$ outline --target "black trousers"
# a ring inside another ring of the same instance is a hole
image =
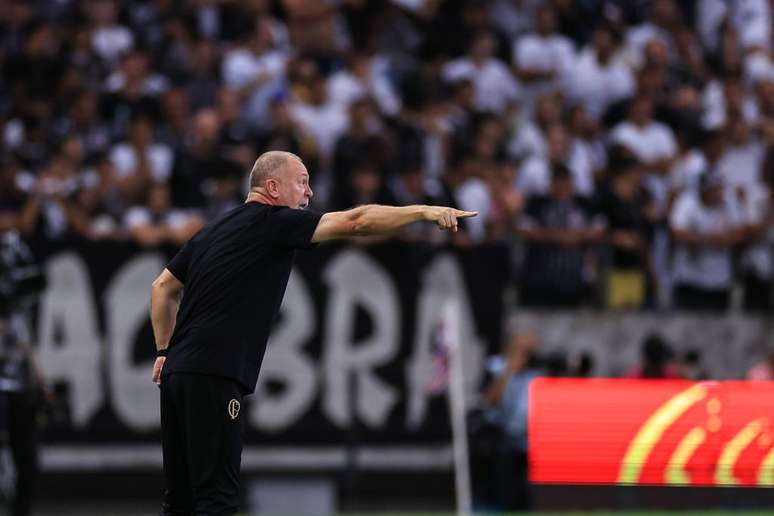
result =
[[[495,480],[496,502],[498,511],[528,511],[532,509],[532,501],[528,473],[528,456],[526,451],[515,449],[509,446],[502,446],[495,461]]]
[[[16,484],[11,503],[10,516],[29,516],[32,512],[32,507],[39,476],[38,445],[38,424],[37,417],[40,406],[34,392],[25,391],[0,394],[0,408],[3,412],[0,425],[7,430],[8,441],[16,473]]]
[[[163,464],[166,487],[161,516],[229,516],[238,512],[240,495],[240,469],[243,425],[242,392],[238,384],[225,378],[200,374],[175,373],[164,377],[161,384],[161,413]]]

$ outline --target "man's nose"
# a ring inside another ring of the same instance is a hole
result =
[[[306,194],[308,198],[312,198],[313,196],[313,192],[311,187],[309,186],[307,186],[307,194]]]

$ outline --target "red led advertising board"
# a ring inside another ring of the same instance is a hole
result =
[[[562,379],[540,378],[530,385],[529,431],[530,480],[536,483],[761,486],[774,486],[774,382],[694,382],[657,380],[596,379]]]

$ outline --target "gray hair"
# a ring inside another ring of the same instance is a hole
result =
[[[276,177],[289,163],[289,160],[294,159],[301,162],[301,158],[292,153],[283,151],[267,151],[259,156],[255,162],[250,173],[249,180],[250,190],[260,187],[269,179]]]

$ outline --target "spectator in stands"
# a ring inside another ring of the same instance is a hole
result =
[[[284,88],[286,68],[288,64],[289,55],[285,50],[273,48],[271,26],[268,19],[260,18],[255,21],[250,31],[246,32],[237,46],[224,55],[221,71],[224,85],[237,91],[244,104],[245,115],[248,121],[258,127],[266,124],[268,119],[268,109],[271,98]]]
[[[495,419],[501,427],[502,433],[495,462],[495,501],[496,509],[502,511],[529,510],[532,505],[527,473],[527,438],[528,394],[529,383],[540,374],[535,354],[535,350],[538,344],[537,338],[531,334],[515,333],[507,345],[504,356],[494,357],[487,366],[487,372],[491,379],[485,390],[484,398],[486,406],[491,407]]]
[[[176,154],[184,150],[186,145],[191,121],[191,115],[187,96],[183,90],[179,88],[175,88],[168,91],[163,95],[161,100],[162,120],[163,120],[158,129],[158,139],[166,145]]]
[[[729,124],[730,116],[741,117],[749,123],[755,122],[758,117],[758,107],[754,96],[747,91],[744,82],[737,72],[729,71],[722,77],[709,81],[702,92],[702,106],[703,110],[701,122],[706,129],[721,129]]]
[[[115,169],[116,181],[126,200],[132,202],[153,182],[167,182],[170,178],[174,162],[174,156],[171,149],[166,145],[154,139],[154,127],[152,119],[145,115],[135,115],[130,124],[127,140],[116,144],[111,148],[110,157]]]
[[[508,241],[509,236],[514,233],[517,227],[517,219],[525,204],[525,198],[516,187],[516,168],[510,160],[499,157],[484,174],[489,189],[491,201],[491,210],[487,222],[487,239],[494,241]]]
[[[107,152],[110,145],[110,130],[100,118],[98,110],[98,96],[90,91],[81,91],[73,100],[72,109],[63,116],[57,120],[54,131],[58,137],[63,138],[67,135],[78,135],[84,148],[84,158],[90,159]]]
[[[543,307],[576,307],[583,299],[588,287],[585,273],[588,245],[599,241],[603,234],[603,226],[592,219],[592,214],[586,203],[575,195],[570,171],[562,164],[554,164],[551,173],[551,186],[549,195],[532,197],[528,200],[519,224],[519,232],[527,245],[521,280],[520,302],[526,306]]]
[[[548,152],[547,137],[548,129],[556,125],[562,125],[562,98],[556,94],[546,94],[539,96],[536,100],[534,113],[518,110],[511,116],[512,122],[507,141],[507,150],[512,159],[518,161],[537,156],[545,156]]]
[[[68,165],[68,161],[61,153],[56,155],[43,167],[38,176],[30,186],[29,195],[20,215],[19,224],[19,230],[24,237],[58,240],[65,238],[70,230],[67,213],[70,201],[70,196],[76,191],[79,171]]]
[[[765,313],[769,313],[773,304],[772,300],[774,295],[774,201],[772,197],[771,176],[766,183],[761,183],[759,187],[747,190],[743,199],[743,214],[747,230],[745,245],[741,257],[741,270],[744,289],[743,305],[745,310]]]
[[[110,64],[114,63],[123,55],[132,49],[134,45],[134,35],[128,28],[118,23],[118,7],[114,0],[96,0],[89,4],[84,14],[89,15],[91,22],[91,40],[93,49],[101,59]]]
[[[761,187],[762,180],[762,167],[765,150],[762,143],[757,136],[752,133],[750,126],[743,117],[734,115],[729,118],[725,131],[726,141],[725,149],[717,164],[716,170],[722,177],[729,188],[733,189],[743,202],[752,196],[755,190]]]
[[[674,365],[678,375],[681,378],[694,381],[703,381],[709,379],[710,377],[709,373],[705,370],[701,363],[701,352],[696,349],[690,349],[679,355]]]
[[[371,98],[381,113],[386,117],[395,117],[401,112],[402,104],[388,76],[390,71],[386,60],[382,58],[363,51],[355,51],[348,60],[347,68],[331,75],[328,80],[327,86],[332,103],[342,104],[346,109],[352,102],[366,98]]]
[[[162,183],[153,183],[148,187],[146,195],[146,204],[134,206],[127,211],[124,222],[124,227],[133,240],[145,247],[153,247],[168,243],[179,245],[184,243],[203,226],[204,220],[193,212],[172,208],[171,198],[168,186]]]
[[[583,104],[594,119],[600,120],[605,111],[611,104],[633,95],[635,90],[635,81],[631,70],[623,61],[618,54],[618,48],[620,41],[618,34],[609,26],[600,26],[593,32],[592,43],[582,50],[577,59],[567,72],[562,82],[563,90],[570,101]],[[604,84],[604,89],[599,86]]]
[[[730,290],[732,282],[732,251],[742,242],[745,235],[744,223],[735,195],[726,188],[722,178],[715,173],[707,172],[700,177],[698,193],[686,191],[677,199],[670,215],[670,226],[675,245],[673,261],[674,299],[676,306],[689,310],[724,310],[728,307]]]
[[[346,108],[340,104],[333,103],[328,92],[328,84],[326,79],[315,65],[310,62],[307,66],[311,67],[309,80],[302,83],[297,82],[295,97],[290,102],[288,106],[289,111],[295,123],[315,141],[318,153],[323,170],[327,172],[333,158],[334,149],[338,138],[348,129],[349,119]]]
[[[479,215],[465,224],[465,232],[471,243],[479,243],[485,241],[487,234],[487,227],[492,213],[492,197],[486,182],[482,177],[484,175],[480,164],[473,158],[472,153],[462,150],[455,158],[454,162],[444,178],[450,192],[460,209],[467,210],[473,209]]]
[[[395,204],[395,200],[384,180],[384,175],[374,162],[361,160],[352,164],[346,179],[345,188],[340,188],[332,201],[331,206],[333,210],[345,210],[357,206],[367,204]],[[414,188],[421,188],[422,175],[420,171],[414,171],[410,179],[404,179],[403,184],[408,185],[415,185]],[[420,192],[417,199],[426,200]]]
[[[651,334],[642,342],[641,353],[641,364],[631,369],[623,375],[627,378],[652,379],[673,379],[680,378],[678,370],[672,364],[674,354],[668,342],[662,337],[656,334]]]
[[[517,182],[517,187],[526,196],[545,195],[550,191],[552,166],[559,164],[565,166],[571,173],[574,194],[587,197],[592,195],[594,187],[594,180],[590,156],[584,153],[580,147],[574,145],[566,128],[560,124],[556,124],[546,129],[546,154],[533,156],[525,160],[519,171]]]
[[[536,14],[535,32],[524,34],[513,42],[513,57],[516,75],[524,85],[524,101],[530,106],[538,95],[557,91],[560,84],[560,80],[569,70],[575,59],[575,47],[571,40],[557,32],[556,21],[553,6],[543,5],[537,9]]]
[[[19,187],[17,183],[18,164],[11,158],[5,158],[0,163],[0,232],[19,228],[20,216],[25,203],[25,194]]]
[[[121,226],[120,216],[122,207],[120,202],[115,202],[116,196],[120,195],[115,183],[115,176],[112,163],[105,155],[97,158],[92,168],[86,169],[80,177],[79,183],[66,212],[68,222],[74,235],[89,240],[124,239],[126,235]]]
[[[769,351],[765,359],[757,363],[748,370],[746,377],[746,379],[756,381],[769,381],[774,380],[774,351]]]
[[[496,39],[492,34],[487,32],[479,35],[474,39],[468,55],[451,61],[443,67],[443,79],[452,84],[464,79],[470,80],[474,83],[476,110],[481,111],[487,111],[495,113],[502,112],[510,103],[515,101],[520,93],[520,86],[516,80],[511,74],[506,64],[495,57],[496,45]]]
[[[696,30],[707,50],[711,52],[717,52],[721,50],[721,32],[726,25],[740,36],[742,48],[747,49],[758,47],[769,49],[771,45],[771,8],[768,2],[761,0],[754,0],[728,3],[722,0],[700,0],[696,8],[697,17],[696,22]]]
[[[333,159],[332,178],[334,183],[333,188],[333,196],[338,195],[337,190],[346,189],[354,166],[363,161],[363,156],[368,156],[369,160],[377,169],[385,169],[390,159],[389,152],[389,144],[385,136],[384,126],[375,114],[370,101],[366,98],[353,101],[349,106],[349,118],[348,129],[336,141]]]
[[[213,106],[219,86],[217,73],[218,67],[218,54],[213,42],[206,40],[200,40],[193,43],[190,67],[190,75],[183,85],[192,112]]]
[[[643,23],[629,29],[626,34],[626,40],[627,52],[635,62],[642,64],[646,59],[646,47],[654,42],[664,46],[664,52],[675,55],[675,33],[682,25],[679,8],[674,0],[653,0],[650,15]]]
[[[618,148],[611,156],[608,184],[604,187],[599,197],[599,210],[606,220],[607,231],[606,238],[610,245],[609,268],[606,278],[606,303],[609,308],[641,308],[646,301],[648,280],[650,273],[649,249],[652,236],[652,228],[645,214],[646,209],[651,201],[649,196],[640,186],[641,169],[636,159],[623,148]]]
[[[653,103],[649,97],[639,96],[631,102],[628,119],[613,128],[611,134],[611,140],[615,143],[621,145],[630,150],[643,165],[643,171],[646,175],[645,180],[651,194],[657,202],[662,213],[666,210],[668,198],[668,173],[672,166],[677,154],[677,144],[672,131],[668,126],[653,119]]]

